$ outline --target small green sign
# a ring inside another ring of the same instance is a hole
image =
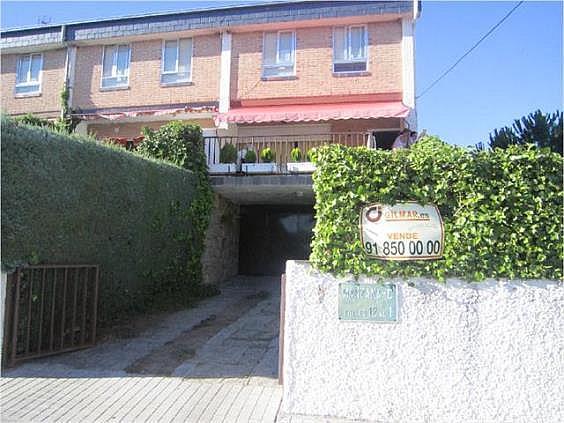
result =
[[[355,321],[396,322],[398,306],[397,298],[397,286],[394,284],[369,284],[341,283],[339,286],[339,299],[338,311],[340,320]]]

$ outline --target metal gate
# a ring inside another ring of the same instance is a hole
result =
[[[20,360],[40,357],[80,349],[94,345],[96,336],[96,328],[99,276],[99,269],[97,265],[39,265],[19,268],[8,277],[6,301],[6,322],[4,336],[4,355],[9,366]]]

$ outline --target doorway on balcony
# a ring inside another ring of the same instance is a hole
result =
[[[378,149],[391,150],[393,143],[396,138],[400,133],[400,129],[395,130],[372,130],[370,131],[372,139],[372,147]]]
[[[285,264],[287,260],[305,260],[309,259],[314,222],[314,213],[312,205],[287,206],[279,205],[253,205],[251,206],[241,206],[240,215],[239,262],[239,273],[243,275],[281,275],[285,270]]]

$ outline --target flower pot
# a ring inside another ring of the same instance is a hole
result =
[[[208,167],[209,173],[219,174],[220,173],[235,173],[236,171],[236,164],[232,163],[221,163],[217,164],[209,164]]]
[[[287,165],[288,172],[293,173],[313,173],[315,170],[315,165],[311,162],[288,162]]]
[[[276,163],[242,163],[242,171],[245,173],[263,173],[261,174],[277,173],[278,168]]]

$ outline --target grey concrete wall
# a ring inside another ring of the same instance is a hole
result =
[[[399,319],[397,323],[354,322],[338,320],[338,284],[354,278],[339,278],[316,272],[305,262],[287,262],[284,352],[284,396],[281,411],[284,415],[300,414],[360,419],[383,422],[562,422],[564,418],[564,286],[558,281],[488,281],[472,284],[457,280],[440,283],[427,279],[396,280],[399,298]],[[376,283],[375,278],[360,278],[359,283]]]
[[[217,194],[214,194],[214,202],[208,230],[206,235],[205,248],[202,259],[204,283],[219,284],[238,273],[239,249],[239,206]]]

